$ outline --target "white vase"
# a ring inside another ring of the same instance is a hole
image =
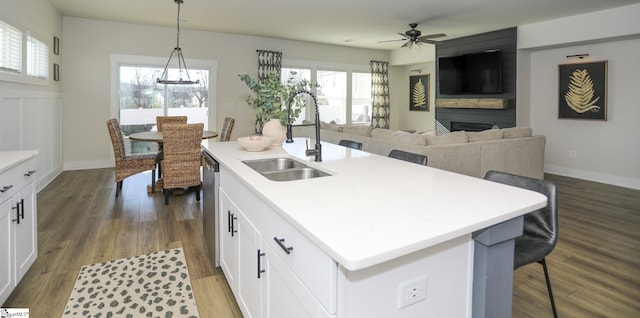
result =
[[[262,131],[262,135],[272,137],[273,139],[272,147],[281,146],[286,138],[286,127],[282,125],[279,119],[271,119],[263,125]]]

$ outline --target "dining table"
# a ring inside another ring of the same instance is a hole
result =
[[[162,149],[163,135],[162,131],[147,131],[143,132],[139,132],[130,134],[129,137],[130,140],[150,142],[156,142],[160,145],[160,149]],[[203,130],[202,140],[218,137],[218,133],[214,131]],[[163,184],[162,179],[160,176],[156,182],[156,192],[160,191],[161,193]],[[147,189],[147,193],[152,193],[152,186],[148,184]]]
[[[160,131],[147,131],[141,132],[133,133],[129,135],[129,139],[139,141],[153,142],[162,143],[163,139],[163,133]],[[217,137],[218,133],[214,131],[203,130],[203,134],[202,139],[208,139]]]

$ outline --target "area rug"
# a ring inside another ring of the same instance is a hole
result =
[[[156,317],[160,318],[179,317],[199,318],[183,250],[175,249],[88,265],[82,267],[64,311],[62,317],[93,317],[97,318],[116,317]]]

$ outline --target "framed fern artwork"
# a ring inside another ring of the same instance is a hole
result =
[[[422,75],[410,76],[409,97],[410,105],[409,110],[425,111],[429,111],[430,107],[429,103],[430,95],[430,74]]]
[[[559,65],[559,107],[558,118],[563,119],[607,120],[607,61],[595,61],[595,62],[564,64]]]

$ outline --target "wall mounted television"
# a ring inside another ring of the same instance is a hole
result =
[[[445,57],[440,57],[438,61],[438,81],[440,94],[449,94],[453,95],[466,94],[502,94],[502,78],[501,53],[498,49],[485,52],[466,54],[457,56]]]

